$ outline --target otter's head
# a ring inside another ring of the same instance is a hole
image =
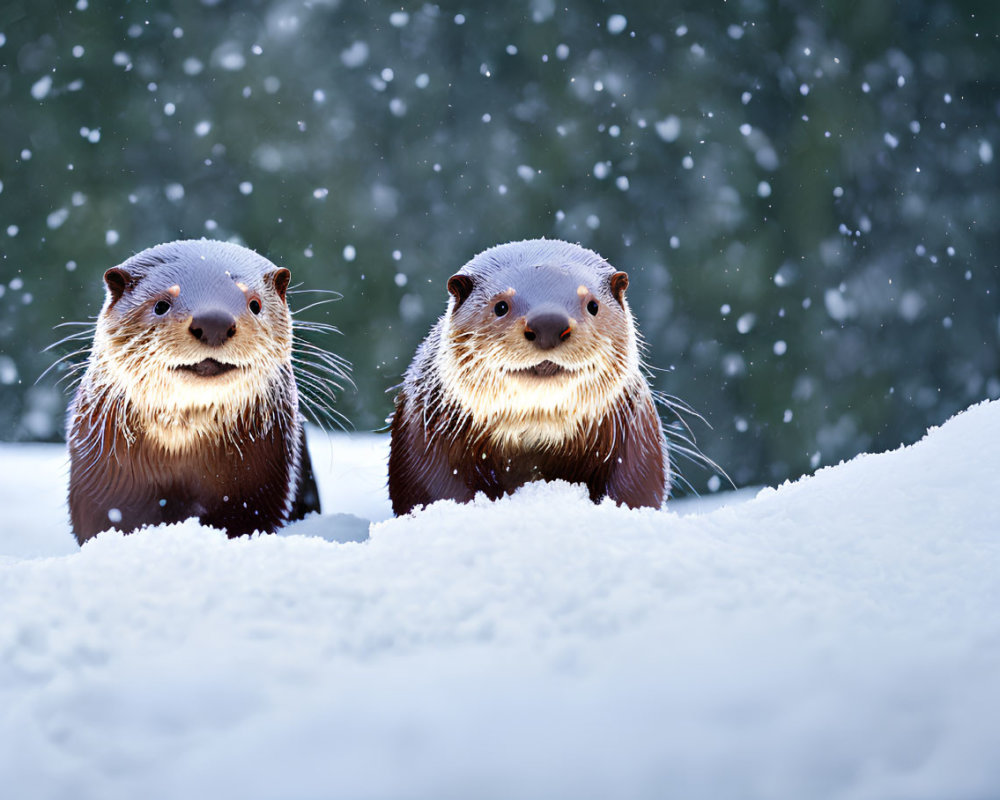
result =
[[[91,360],[95,381],[111,394],[118,394],[152,434],[183,439],[198,435],[198,417],[218,426],[236,418],[287,388],[291,373],[292,323],[285,296],[291,274],[254,252],[238,245],[208,240],[188,240],[159,245],[141,252],[105,273],[106,298],[97,326]]]
[[[610,413],[626,386],[640,376],[637,340],[625,293],[629,278],[592,251],[559,240],[532,240],[501,245],[480,253],[449,279],[450,304],[442,325],[441,370],[448,375],[443,385],[465,412],[490,428],[496,438],[523,440],[527,435],[552,444]]]

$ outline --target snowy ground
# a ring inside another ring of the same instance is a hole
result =
[[[68,531],[61,503],[65,473],[59,448],[7,446],[0,453],[0,751],[0,795],[13,798],[638,797],[771,798],[987,798],[1000,794],[1000,402],[977,405],[910,448],[853,461],[723,508],[690,505],[659,513],[591,505],[577,487],[532,485],[512,499],[461,507],[445,502],[398,521],[389,518],[383,487],[384,438],[314,436],[313,455],[326,507],[343,515],[305,520],[283,535],[231,541],[192,522],[124,537],[111,532],[78,550]]]

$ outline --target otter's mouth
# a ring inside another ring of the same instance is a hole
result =
[[[220,362],[212,358],[208,358],[194,364],[186,365],[181,365],[175,368],[181,371],[189,372],[200,377],[214,377],[228,372],[237,369],[236,365]]]
[[[570,371],[555,362],[544,360],[530,367],[512,371],[512,374],[529,377],[548,378],[568,373]]]

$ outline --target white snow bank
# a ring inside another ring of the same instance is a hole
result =
[[[192,522],[129,536],[108,533],[67,557],[0,557],[0,781],[4,796],[45,798],[596,797],[966,798],[1000,796],[1000,402],[977,405],[908,449],[854,460],[737,505],[692,515],[593,506],[578,487],[532,484],[513,498],[464,506],[443,502],[410,517],[372,524],[368,541],[339,543],[297,531],[343,539],[344,517],[305,520],[284,535],[231,541]],[[369,489],[350,484],[350,500],[381,514],[381,472],[373,462]],[[32,550],[17,538],[34,536],[30,514],[20,530],[0,534],[0,554]]]

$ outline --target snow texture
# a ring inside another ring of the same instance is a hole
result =
[[[9,446],[0,450],[0,492],[6,517],[0,540],[0,782],[5,797],[60,798],[594,797],[815,798],[974,798],[1000,795],[1000,402],[987,402],[959,415],[915,445],[822,470],[814,476],[714,508],[680,503],[665,512],[592,505],[578,486],[531,484],[510,499],[460,506],[445,501],[402,519],[389,519],[383,486],[385,440],[374,437],[313,437],[312,450],[327,507],[344,513],[305,520],[281,535],[232,540],[192,522],[126,536],[109,532],[77,550],[60,504],[65,472],[59,449]]]

